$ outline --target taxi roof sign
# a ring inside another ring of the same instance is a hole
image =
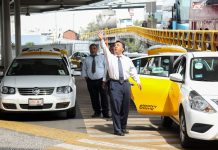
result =
[[[184,48],[179,46],[171,45],[156,45],[152,46],[149,48],[147,50],[148,55],[154,55],[162,53],[185,53],[188,51]]]
[[[38,48],[32,49],[28,48],[24,48],[23,50],[22,48],[22,54],[20,55],[54,55],[58,56],[58,55],[60,56],[67,55],[68,51],[67,53],[67,50],[62,49],[54,48],[51,50],[46,50],[42,48]]]

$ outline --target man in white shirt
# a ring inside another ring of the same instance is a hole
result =
[[[100,54],[99,56],[97,53],[98,49],[96,44],[91,44],[89,48],[90,50],[90,56],[86,57],[86,58],[83,63],[82,70],[82,76],[85,77],[87,84],[87,86],[90,96],[94,113],[92,116],[93,118],[100,117],[102,112],[104,118],[110,118],[109,114],[109,110],[107,94],[105,89],[103,89],[102,84],[102,82],[105,70],[105,60],[104,56]],[[101,100],[101,102],[99,98],[99,94],[100,94]]]
[[[114,132],[115,135],[123,136],[128,133],[128,130],[126,130],[127,121],[128,117],[130,100],[130,88],[131,86],[129,82],[128,83],[128,78],[131,76],[137,83],[138,86],[141,90],[141,85],[140,80],[135,67],[134,66],[130,58],[127,57],[123,55],[123,52],[125,47],[124,43],[120,41],[116,41],[115,44],[114,54],[111,53],[106,45],[104,41],[104,36],[102,32],[98,32],[98,36],[101,41],[101,45],[103,49],[104,55],[106,59],[110,81],[110,87],[109,92],[110,90],[111,105],[111,109],[113,122]]]

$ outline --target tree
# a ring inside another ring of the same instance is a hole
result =
[[[116,19],[113,17],[109,16],[105,16],[101,14],[100,14],[96,16],[96,20],[92,22],[88,23],[87,28],[85,29],[82,28],[80,29],[81,33],[91,32],[105,29],[105,28],[109,29],[115,27],[116,27]]]

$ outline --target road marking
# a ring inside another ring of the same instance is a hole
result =
[[[69,144],[63,143],[62,144],[58,144],[53,147],[55,147],[64,149],[69,150],[100,150],[97,148],[93,148],[81,146]]]
[[[104,142],[95,140],[83,139],[81,139],[77,141],[82,142],[88,144],[92,144],[97,145],[110,147],[118,149],[125,149],[134,150],[132,149],[137,150],[154,150],[156,149],[146,148],[134,146],[125,145],[121,144],[117,144],[108,142]]]
[[[168,137],[166,136],[170,137],[169,136],[171,137],[175,135],[169,134],[164,134],[166,135],[162,134],[158,135],[152,134],[146,134],[148,133],[142,134],[135,134],[133,132],[135,131],[131,132],[130,130],[130,134],[125,134],[125,137]],[[113,138],[116,136],[112,134],[100,134],[96,135],[93,131],[93,133],[89,135],[92,137],[99,137],[97,138],[102,137],[109,138]],[[132,132],[133,134],[131,134]]]
[[[170,148],[176,148],[174,147],[178,148],[181,148],[181,145],[179,144],[169,144],[171,145],[167,144],[161,144],[163,145],[158,145],[159,147]]]
[[[136,140],[130,139],[120,139],[120,140],[133,143],[142,143],[146,142],[150,143],[153,142],[176,142],[180,140],[173,138],[165,138],[167,139],[164,138],[162,139],[134,139]]]

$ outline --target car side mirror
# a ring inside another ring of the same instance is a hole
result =
[[[177,82],[184,83],[184,81],[182,75],[181,75],[178,73],[173,73],[172,75],[171,73],[169,77],[171,81]]]

